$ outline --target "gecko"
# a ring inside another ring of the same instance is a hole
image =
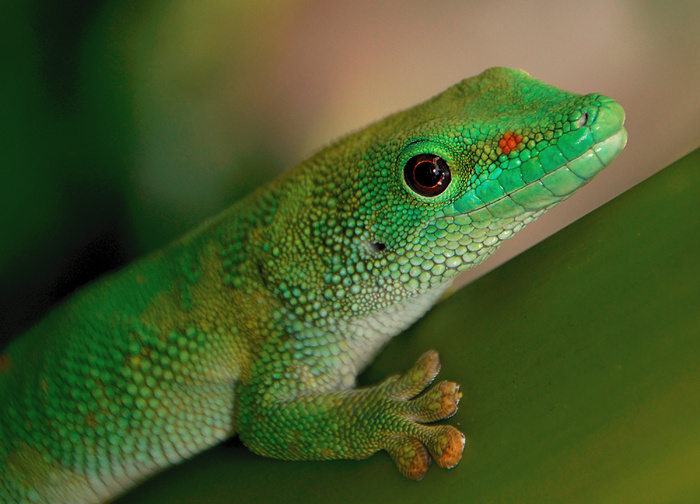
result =
[[[431,461],[450,469],[461,460],[466,438],[455,426],[437,422],[455,414],[461,395],[458,384],[448,381],[432,384],[441,367],[437,351],[428,350],[411,369],[372,386],[356,388],[356,377],[386,344],[434,305],[459,273],[483,262],[502,242],[585,185],[624,149],[627,137],[623,107],[601,94],[577,95],[544,83],[521,70],[491,68],[412,108],[390,116],[333,143],[168,246],[77,291],[0,353],[0,500],[4,503],[98,503],[113,499],[151,475],[236,435],[253,453],[288,460],[362,459],[384,449],[407,478],[421,480]]]

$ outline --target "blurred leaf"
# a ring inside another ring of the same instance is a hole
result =
[[[455,379],[463,385],[464,397],[460,411],[450,422],[460,426],[470,440],[463,461],[450,472],[434,467],[420,484],[404,480],[384,453],[363,461],[289,463],[252,456],[242,447],[220,446],[151,480],[119,502],[128,503],[328,502],[351,502],[608,503],[700,503],[700,267],[700,149],[445,300],[406,334],[393,341],[362,379],[370,384],[406,368],[428,347],[442,351],[444,379]]]

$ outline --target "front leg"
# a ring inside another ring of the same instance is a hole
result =
[[[458,385],[452,382],[441,382],[421,394],[432,382],[439,371],[440,365],[437,352],[429,351],[404,375],[391,377],[378,385],[366,388],[317,393],[306,391],[293,398],[278,400],[274,399],[275,381],[266,380],[270,387],[262,394],[257,386],[242,393],[239,405],[239,435],[244,444],[256,454],[290,460],[358,459],[365,458],[382,449],[387,450],[401,472],[409,478],[419,480],[425,475],[432,455],[440,467],[453,468],[461,458],[465,443],[464,435],[454,427],[448,425],[428,426],[423,424],[447,418],[455,414],[461,395]]]

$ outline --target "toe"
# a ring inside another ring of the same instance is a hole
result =
[[[406,436],[396,436],[386,447],[386,449],[402,474],[407,477],[414,480],[421,480],[425,475],[428,469],[430,461],[429,451],[421,442],[414,438],[410,438]]]
[[[422,396],[414,400],[409,403],[409,416],[412,420],[423,423],[427,423],[451,417],[457,412],[458,405],[462,395],[457,383],[444,381],[433,387]]]
[[[402,400],[407,400],[412,398],[421,393],[436,377],[440,369],[439,355],[436,351],[430,350],[420,357],[411,369],[393,383],[391,393],[395,399]]]
[[[459,430],[451,426],[440,426],[444,428],[437,440],[437,445],[432,446],[431,452],[434,457],[436,462],[440,467],[451,468],[457,465],[461,459],[466,442],[465,437]]]

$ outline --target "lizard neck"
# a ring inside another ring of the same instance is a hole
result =
[[[403,331],[424,314],[439,298],[449,285],[449,282],[434,289],[391,303],[384,309],[365,315],[354,318],[347,318],[342,315],[328,315],[321,324],[309,324],[303,329],[293,331],[290,339],[283,343],[285,351],[299,351],[299,359],[293,368],[294,393],[310,389],[319,390],[342,390],[355,387],[355,378],[392,338]]]
[[[368,365],[391,339],[405,330],[421,317],[434,305],[452,282],[447,282],[435,288],[405,299],[383,310],[353,321],[348,324],[348,331],[352,336],[350,343],[354,357],[351,371],[353,380],[350,386],[354,386],[354,378],[358,374]]]

